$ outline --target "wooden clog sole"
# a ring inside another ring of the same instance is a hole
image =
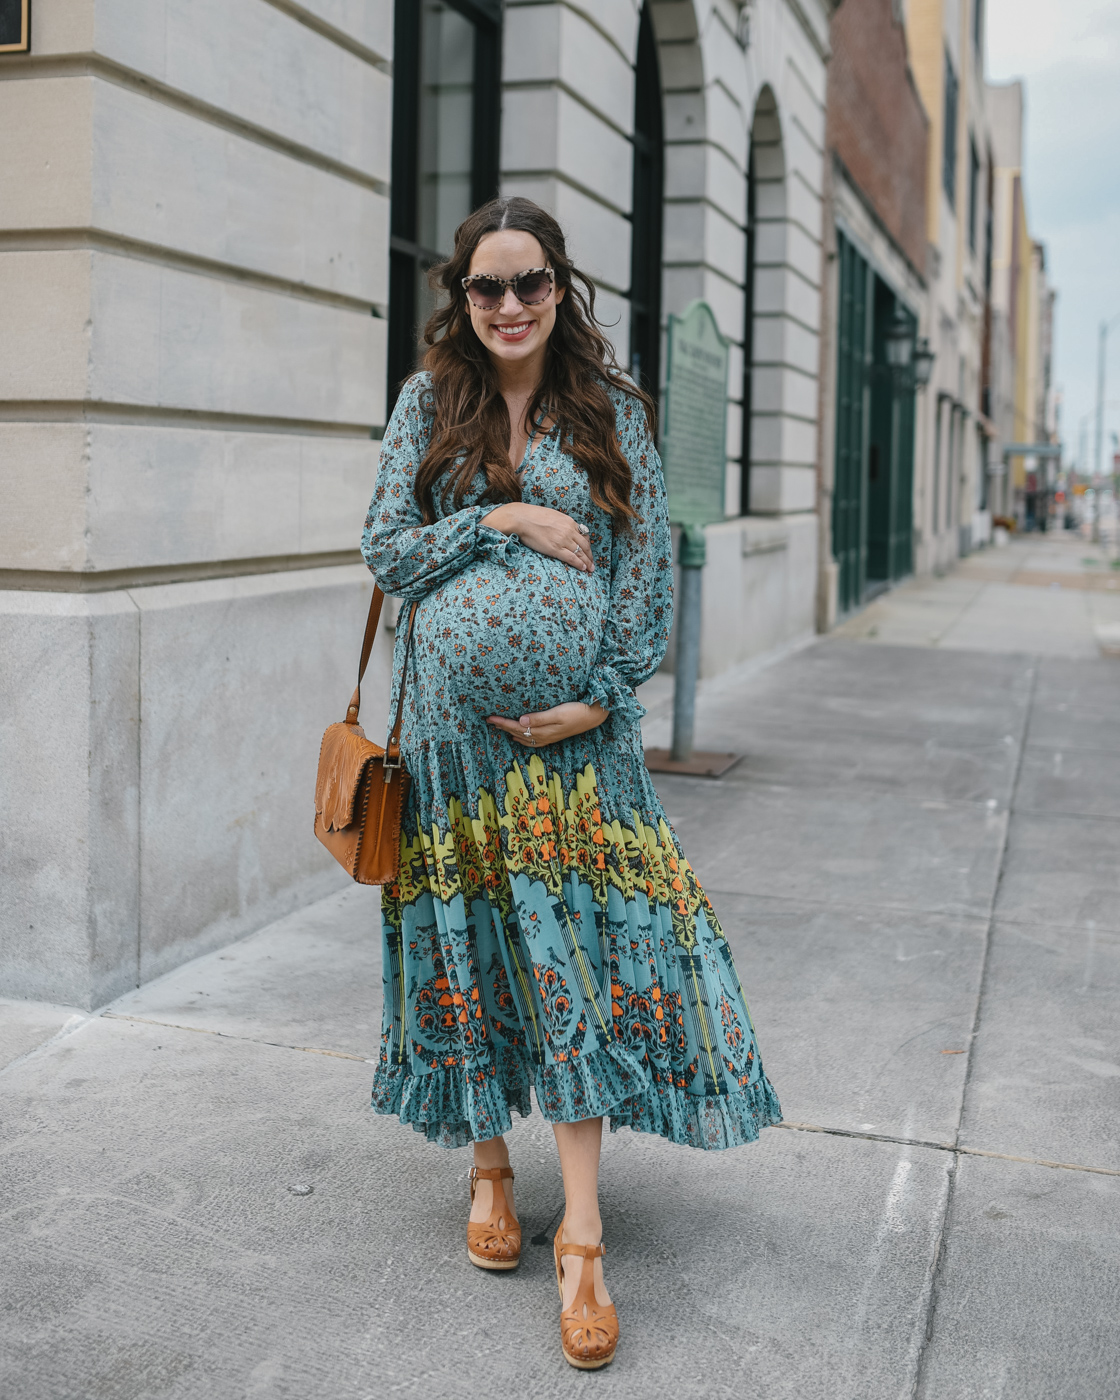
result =
[[[516,1268],[520,1262],[520,1257],[513,1259],[489,1259],[474,1253],[468,1248],[468,1257],[471,1263],[479,1268],[491,1271],[507,1271]]]

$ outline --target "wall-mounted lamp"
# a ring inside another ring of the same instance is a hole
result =
[[[914,334],[911,321],[897,306],[893,316],[884,334],[886,361],[892,370],[905,371],[910,365],[915,349]]]
[[[927,338],[915,339],[915,326],[913,320],[905,314],[900,306],[896,306],[895,312],[884,334],[884,350],[887,368],[899,390],[925,387],[929,382],[935,357]]]
[[[930,381],[933,365],[936,357],[930,346],[928,338],[922,337],[917,341],[912,359],[914,382],[916,387],[925,387]]]

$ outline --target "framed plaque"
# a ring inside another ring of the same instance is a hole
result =
[[[668,498],[670,521],[684,525],[705,525],[725,518],[726,428],[729,346],[718,330],[713,313],[705,301],[693,302],[683,317],[669,316],[668,359],[661,447]]]
[[[0,0],[0,54],[11,53],[27,53],[30,49],[30,0]]]

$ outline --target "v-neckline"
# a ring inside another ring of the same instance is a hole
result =
[[[544,451],[545,444],[552,435],[552,430],[542,431],[544,421],[547,416],[547,409],[542,409],[535,422],[525,448],[520,466],[517,472],[517,478],[520,484],[524,486],[533,466],[538,459],[538,454]],[[537,433],[541,434],[538,442]]]

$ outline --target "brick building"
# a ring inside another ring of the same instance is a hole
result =
[[[930,127],[909,66],[905,31],[894,0],[846,0],[832,17],[827,112],[826,198],[823,241],[825,261],[822,360],[820,514],[822,564],[818,615],[823,629],[876,589],[912,572],[917,394],[912,373],[894,371],[888,362],[888,339],[907,329],[913,342],[929,336],[925,191]]]

